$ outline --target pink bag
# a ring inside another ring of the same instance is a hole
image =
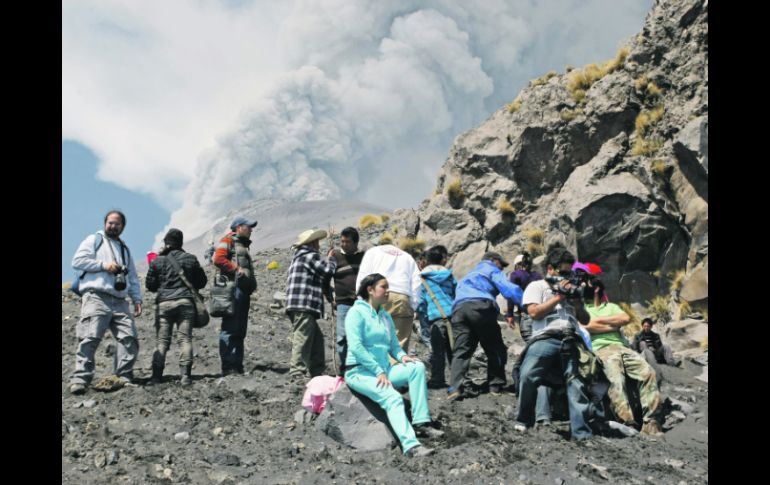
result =
[[[343,377],[324,376],[316,376],[308,382],[302,401],[302,405],[306,410],[315,414],[321,413],[325,407],[328,397],[339,389],[344,383]]]
[[[149,251],[151,252],[147,252],[147,261],[148,267],[155,258],[159,255],[155,252]]]

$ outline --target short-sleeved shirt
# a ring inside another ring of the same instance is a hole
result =
[[[564,300],[557,304],[553,311],[543,319],[539,320],[532,320],[532,338],[542,333],[546,330],[562,330],[572,327],[577,331],[578,327],[574,306],[566,300]],[[530,283],[524,291],[522,299],[522,307],[531,304],[542,304],[555,296],[548,283],[544,280],[538,280]]]
[[[615,330],[608,332],[591,334],[591,338],[593,350],[596,351],[608,345],[626,345],[626,341],[621,334],[620,330]],[[592,304],[587,304],[585,307],[591,318],[606,317],[616,315],[624,312],[619,306],[613,303],[603,303],[597,307]]]

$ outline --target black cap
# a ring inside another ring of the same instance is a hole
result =
[[[485,253],[482,259],[485,260],[490,260],[495,259],[500,261],[503,267],[505,267],[509,266],[509,264],[499,253],[491,251]]]
[[[173,228],[170,228],[164,237],[163,242],[168,246],[178,247],[181,248],[183,244],[183,234],[181,230]]]

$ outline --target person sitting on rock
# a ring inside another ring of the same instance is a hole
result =
[[[399,343],[392,318],[384,308],[389,296],[389,283],[383,275],[376,273],[363,277],[357,292],[358,298],[346,316],[345,325],[348,350],[345,365],[345,382],[349,388],[373,400],[386,412],[390,425],[400,441],[404,454],[408,456],[425,456],[433,453],[433,449],[422,446],[416,436],[440,436],[442,432],[435,428],[428,409],[425,365],[416,358],[408,356]],[[394,387],[408,386],[410,395],[413,427],[407,419],[402,396]],[[397,364],[391,365],[389,355],[396,360]]]
[[[638,352],[645,356],[645,359],[650,363],[666,364],[672,366],[680,366],[681,360],[675,358],[671,349],[668,345],[664,345],[661,340],[660,335],[652,331],[653,322],[652,318],[647,317],[642,320],[642,330],[634,336],[632,347]]]
[[[644,434],[657,435],[662,434],[658,418],[661,399],[657,384],[655,372],[645,360],[637,353],[628,348],[620,329],[631,321],[629,315],[614,303],[602,303],[604,292],[604,286],[600,279],[593,279],[590,286],[585,289],[586,310],[592,318],[584,328],[590,333],[594,353],[600,358],[604,366],[604,371],[610,383],[608,394],[613,412],[620,422],[628,426],[638,428],[625,389],[626,379],[630,378],[638,381],[639,397],[643,415],[643,424],[640,431]]]

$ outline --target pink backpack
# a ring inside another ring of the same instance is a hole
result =
[[[336,377],[324,375],[315,377],[308,382],[302,401],[302,405],[306,410],[315,414],[321,413],[325,407],[328,397],[339,389],[344,383],[343,377]]]

